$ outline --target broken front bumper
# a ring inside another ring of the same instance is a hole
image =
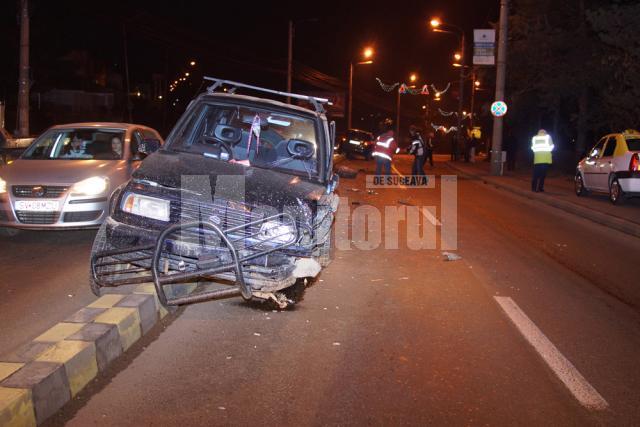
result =
[[[254,295],[264,295],[293,285],[296,280],[296,264],[300,259],[293,255],[286,255],[281,252],[299,243],[303,234],[290,214],[278,214],[256,221],[225,229],[209,221],[196,221],[169,226],[158,234],[144,229],[119,223],[110,218],[106,222],[106,246],[91,255],[91,270],[94,283],[99,287],[111,287],[150,282],[154,283],[160,302],[164,305],[178,305],[237,296],[248,300]],[[212,291],[204,291],[176,298],[170,297],[164,288],[169,285],[198,283],[205,282],[228,285]],[[264,228],[270,224],[279,224],[270,231]]]

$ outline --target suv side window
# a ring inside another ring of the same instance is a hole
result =
[[[603,157],[608,157],[613,156],[614,153],[616,148],[617,143],[616,138],[617,137],[613,136],[608,139],[608,141],[604,151]]]
[[[606,138],[602,138],[593,148],[590,152],[589,155],[590,158],[595,159],[600,158],[602,154]]]

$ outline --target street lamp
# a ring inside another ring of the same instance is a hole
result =
[[[350,63],[349,74],[349,89],[348,100],[347,129],[351,129],[352,124],[353,90],[353,81],[354,65],[368,65],[373,63],[373,60],[371,59],[375,53],[373,47],[365,47],[362,54],[364,61],[361,61],[354,64],[352,60]]]
[[[196,64],[196,62],[192,60],[191,62],[190,60],[190,66],[195,66]]]
[[[410,82],[415,83],[417,79],[417,75],[415,73],[411,73],[410,76]]]
[[[459,92],[458,115],[458,130],[457,135],[458,147],[462,146],[462,114],[464,91],[464,83],[465,53],[465,32],[461,27],[448,23],[444,23],[437,18],[432,18],[430,24],[432,31],[437,32],[448,33],[456,35],[459,39],[460,45],[460,54],[455,54],[460,56],[459,60],[462,62],[459,65],[460,70],[459,83]],[[454,153],[455,159],[457,159],[457,153]]]

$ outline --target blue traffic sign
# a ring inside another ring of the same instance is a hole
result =
[[[504,116],[507,112],[508,108],[506,103],[502,101],[497,101],[491,104],[491,113],[496,117],[500,117]]]

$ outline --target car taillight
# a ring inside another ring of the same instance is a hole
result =
[[[634,171],[640,171],[640,159],[638,153],[634,153],[631,158],[630,164],[629,166],[629,170],[633,172]]]

